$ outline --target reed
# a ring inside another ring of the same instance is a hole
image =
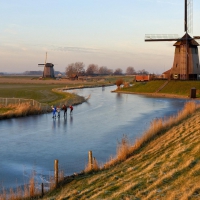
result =
[[[86,173],[93,172],[93,171],[97,171],[101,168],[100,167],[97,160],[95,159],[97,158],[93,158],[93,162],[92,167],[90,163],[89,163],[86,165],[84,170],[82,170]]]
[[[33,197],[35,194],[35,183],[34,176],[32,176],[29,182],[29,187],[30,197]]]
[[[34,114],[39,114],[43,112],[41,108],[37,106],[34,106],[29,103],[22,103],[20,104],[11,104],[7,106],[6,107],[1,105],[0,104],[0,108],[4,108],[5,111],[5,107],[7,110],[4,113],[0,115],[1,120],[3,118],[10,118],[15,117],[26,116]]]

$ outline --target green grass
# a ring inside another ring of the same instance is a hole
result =
[[[0,107],[0,114],[2,114],[8,111],[13,110],[12,108],[6,108]]]
[[[62,85],[52,85],[34,84],[0,84],[0,97],[5,98],[18,98],[33,99],[40,102],[41,103],[47,103],[49,104],[58,101],[62,99],[70,98],[74,98],[75,95],[69,93],[65,93],[57,92],[52,91],[52,89],[57,88],[61,88],[64,86]]]
[[[190,96],[191,88],[196,88],[196,97],[200,97],[200,81],[175,81],[171,80],[163,89],[158,92],[159,93],[172,94],[186,96],[186,97]],[[133,86],[126,88],[122,88],[121,91],[131,92],[142,93],[153,93],[157,91],[166,81],[164,80],[156,80],[158,81],[140,82],[136,82]]]
[[[135,92],[142,93],[152,93],[157,92],[155,91],[167,81],[161,80],[160,81],[156,81],[142,82],[135,82],[133,85],[133,86],[126,88],[122,88],[121,91]]]
[[[188,96],[190,95],[191,88],[196,88],[197,91],[196,96],[199,97],[200,97],[200,81],[171,81],[159,92],[161,93],[174,94]]]

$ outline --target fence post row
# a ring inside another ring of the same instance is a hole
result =
[[[0,104],[7,106],[9,105],[7,104],[20,104],[24,102],[28,102],[33,106],[37,106],[42,109],[45,109],[47,111],[49,107],[48,105],[43,103],[43,104],[32,99],[28,99],[16,98],[0,98]]]

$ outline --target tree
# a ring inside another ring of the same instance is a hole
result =
[[[99,68],[99,74],[102,75],[103,75],[107,74],[108,69],[106,68],[108,67],[102,66]]]
[[[122,80],[124,79],[118,79],[116,82],[116,84],[118,88],[117,89],[119,90],[121,85],[122,85],[124,81]]]
[[[114,75],[122,75],[122,69],[121,68],[117,68],[114,72]]]
[[[91,75],[98,74],[98,65],[92,64],[90,64],[87,69],[86,72],[87,75]]]
[[[113,74],[113,69],[108,69],[108,74],[111,74],[109,75]]]
[[[106,75],[114,73],[113,72],[113,71],[109,69],[105,66],[101,66],[99,69],[99,74],[102,75]]]
[[[83,62],[75,62],[77,63],[72,63],[67,66],[69,67],[66,67],[66,71],[65,71],[67,76],[69,76],[69,77],[73,74],[79,75],[83,75],[85,73],[84,66]]]
[[[150,73],[144,69],[141,70],[140,71],[139,69],[138,74],[142,74],[146,75]]]
[[[127,66],[126,73],[127,75],[131,75],[136,74],[136,72],[134,68],[130,66],[128,68]]]

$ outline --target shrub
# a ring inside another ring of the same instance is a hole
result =
[[[116,82],[116,84],[118,88],[119,90],[120,88],[120,87],[123,83],[124,82],[123,79],[118,79]]]

